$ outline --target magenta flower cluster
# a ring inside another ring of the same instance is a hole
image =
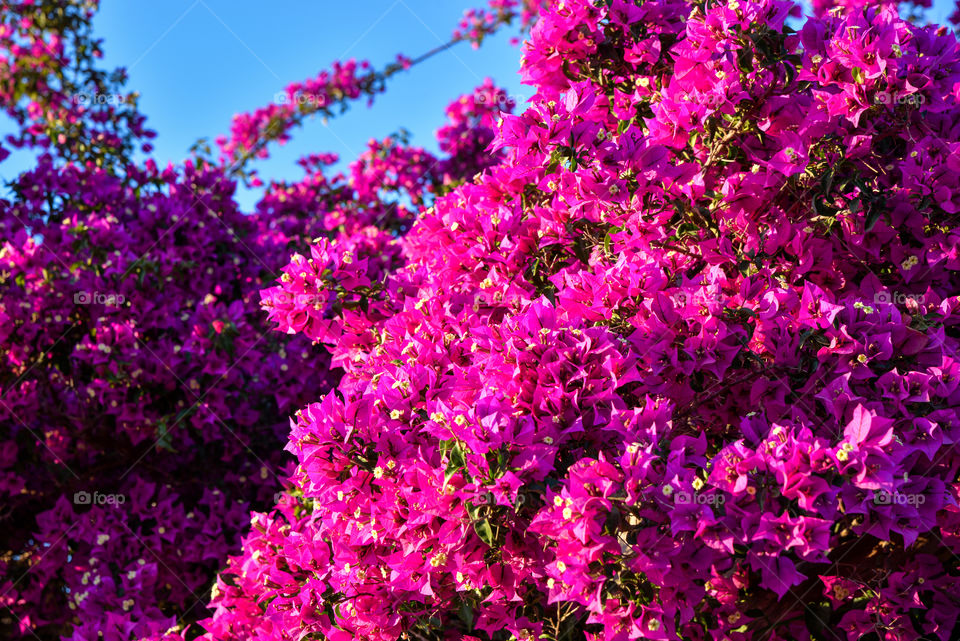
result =
[[[35,167],[11,182],[12,200],[0,200],[0,342],[6,365],[0,376],[0,487],[4,548],[0,560],[0,637],[116,641],[161,635],[204,616],[213,578],[250,524],[250,511],[270,508],[293,470],[283,449],[290,414],[337,383],[328,355],[305,337],[276,335],[260,308],[258,291],[275,279],[291,253],[346,226],[368,236],[363,253],[409,227],[419,204],[494,163],[500,155],[483,151],[493,138],[493,108],[468,108],[475,96],[459,99],[438,139],[444,155],[438,158],[395,137],[376,141],[341,174],[324,173],[337,158],[322,153],[302,159],[303,179],[269,184],[253,215],[238,210],[230,165],[214,166],[202,160],[160,170],[149,160],[141,167],[129,161],[130,143],[150,133],[127,127],[113,104],[104,101],[103,117],[92,121],[117,130],[119,143],[86,150],[96,162],[76,153],[92,123],[85,105],[43,85],[45,77],[74,82],[67,69],[76,51],[49,60],[36,53],[91,18],[94,6],[70,5],[72,22],[50,24],[44,17],[51,7],[27,2],[18,7],[17,32],[5,27],[12,92],[2,97],[10,115],[18,116],[25,84],[36,82],[36,97],[7,143],[41,153]],[[27,51],[11,35],[36,43]],[[477,92],[503,93],[489,82]],[[396,267],[383,251],[384,270]]]
[[[240,556],[219,576],[209,639],[719,639],[956,639],[960,511],[957,507],[960,427],[959,299],[960,49],[954,34],[902,20],[890,6],[853,7],[798,24],[796,6],[779,0],[733,0],[716,3],[563,0],[545,8],[524,47],[523,78],[535,94],[523,113],[503,116],[492,142],[506,157],[420,212],[408,232],[385,235],[348,228],[294,257],[262,302],[278,328],[324,344],[344,373],[336,389],[297,413],[288,448],[298,459],[292,490],[272,512],[257,516]]]
[[[98,169],[56,168],[50,156],[17,180],[17,202],[0,201],[0,226],[7,241],[0,247],[1,339],[9,366],[1,404],[3,504],[16,525],[4,534],[13,556],[1,561],[3,606],[10,610],[9,628],[85,641],[137,638],[165,632],[207,599],[210,577],[238,543],[238,534],[250,524],[249,509],[272,506],[286,470],[281,450],[289,414],[336,382],[327,356],[302,336],[283,337],[269,331],[255,295],[293,249],[346,226],[356,232],[356,255],[377,254],[369,269],[394,269],[400,253],[389,230],[407,226],[414,214],[394,199],[422,197],[463,176],[442,171],[453,166],[472,175],[484,168],[455,153],[460,148],[473,153],[490,134],[485,127],[474,132],[453,120],[441,144],[453,154],[442,160],[391,139],[377,142],[343,174],[327,178],[321,170],[332,158],[305,158],[303,181],[271,184],[253,215],[241,215],[232,199],[233,185],[218,168],[146,171],[137,177],[143,196]],[[306,217],[303,213],[334,197],[340,199],[326,217]],[[350,289],[361,287],[362,280],[348,280]]]
[[[138,93],[122,91],[122,83],[126,75],[124,69],[108,74],[98,69],[97,64],[103,54],[101,41],[93,37],[91,21],[100,0],[72,0],[61,2],[46,0],[5,0],[0,15],[0,110],[13,120],[18,129],[0,142],[0,162],[11,153],[4,143],[15,149],[38,147],[55,149],[59,157],[110,166],[109,159],[119,155],[128,157],[136,149],[149,153],[154,147],[147,141],[156,135],[145,127],[145,117],[137,111]]]
[[[11,552],[0,561],[0,603],[14,614],[9,627],[66,634],[76,619],[71,638],[96,640],[107,615],[139,634],[175,623],[172,609],[192,606],[248,521],[249,505],[271,505],[284,464],[278,450],[285,433],[285,415],[334,381],[321,372],[327,360],[306,339],[269,334],[251,291],[270,279],[289,251],[317,234],[314,222],[300,218],[298,227],[281,234],[264,233],[274,217],[241,215],[232,200],[233,185],[216,169],[144,170],[132,187],[96,168],[58,167],[49,156],[16,180],[17,202],[0,201],[0,338],[6,363],[0,407],[5,547]]]
[[[3,143],[42,152],[36,166],[11,182],[14,198],[0,201],[0,344],[7,366],[0,374],[0,637],[82,641],[512,639],[787,641],[956,639],[960,632],[960,202],[960,43],[946,27],[920,26],[888,2],[816,2],[809,18],[791,0],[494,0],[466,14],[451,40],[477,43],[512,20],[529,29],[520,72],[529,95],[511,97],[489,80],[449,105],[436,154],[410,144],[406,132],[375,140],[339,174],[331,153],[302,158],[303,179],[268,183],[252,214],[241,213],[233,198],[237,179],[264,186],[249,164],[315,114],[330,117],[422,59],[402,56],[382,71],[350,60],[286,89],[268,106],[236,117],[215,161],[199,157],[167,169],[129,159],[151,137],[132,97],[113,101],[122,78],[94,71],[99,46],[88,30],[96,1],[22,0],[0,17],[0,101],[20,129]]]

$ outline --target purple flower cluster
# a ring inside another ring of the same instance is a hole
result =
[[[330,389],[339,376],[326,353],[306,338],[270,333],[257,296],[293,252],[349,229],[359,254],[377,254],[369,273],[395,268],[399,253],[393,235],[407,231],[418,207],[495,162],[500,155],[484,152],[492,139],[495,109],[464,97],[439,136],[444,157],[408,145],[405,135],[378,140],[342,174],[323,173],[337,158],[320,153],[301,160],[303,179],[268,185],[252,216],[240,212],[233,198],[236,174],[249,177],[242,165],[310,112],[355,98],[365,86],[354,63],[335,64],[333,74],[291,86],[269,115],[239,116],[219,167],[200,159],[160,171],[151,159],[140,166],[129,160],[136,141],[152,137],[136,107],[135,94],[120,94],[124,74],[99,72],[100,43],[91,37],[96,1],[27,0],[6,5],[0,23],[0,102],[19,128],[5,143],[40,153],[36,166],[9,184],[14,198],[0,201],[0,344],[7,366],[0,376],[0,489],[4,530],[0,568],[0,637],[99,641],[161,636],[205,616],[211,581],[250,523],[250,510],[274,506],[281,479],[293,472],[282,449],[290,413]],[[489,82],[478,92],[503,94]]]
[[[453,39],[477,42],[514,18],[529,28],[520,73],[532,96],[524,108],[489,81],[449,105],[437,155],[410,144],[405,132],[375,141],[340,174],[325,172],[338,158],[320,153],[301,159],[302,179],[267,184],[253,214],[241,214],[233,198],[237,177],[260,181],[245,165],[312,115],[379,92],[387,77],[422,60],[402,57],[381,72],[350,61],[286,89],[270,106],[236,117],[217,164],[201,159],[163,170],[129,161],[136,142],[150,137],[133,103],[72,99],[77,91],[112,92],[120,81],[88,65],[100,49],[87,30],[96,2],[21,1],[0,19],[0,101],[21,129],[5,143],[44,152],[34,168],[12,181],[13,199],[0,201],[0,344],[7,366],[0,374],[0,636],[81,641],[277,640],[522,639],[783,641],[956,639],[960,632],[960,295],[960,45],[954,33],[901,18],[893,2],[824,2],[806,19],[791,0],[496,1],[466,14]]]
[[[288,448],[298,459],[292,490],[272,512],[257,517],[240,556],[220,575],[207,628],[209,639],[716,639],[956,639],[960,512],[957,508],[960,428],[959,191],[960,48],[953,34],[901,20],[892,7],[859,7],[787,26],[797,7],[781,0],[734,0],[720,4],[565,0],[545,8],[524,47],[523,79],[536,91],[529,108],[497,125],[493,147],[506,155],[479,176],[421,209],[409,231],[386,235],[347,233],[315,243],[309,258],[296,255],[263,302],[278,327],[324,343],[344,373],[336,389],[297,413]]]
[[[271,217],[241,215],[232,199],[233,186],[218,169],[186,166],[183,171],[142,171],[133,187],[99,169],[57,165],[49,155],[15,182],[16,202],[0,201],[0,341],[6,363],[0,401],[5,555],[0,563],[0,603],[13,614],[4,621],[7,630],[31,630],[94,641],[110,620],[137,635],[169,628],[179,613],[206,597],[198,596],[249,522],[249,507],[272,505],[284,464],[279,448],[285,435],[285,415],[335,381],[323,372],[328,359],[305,339],[268,333],[253,292],[271,279],[289,251],[317,233],[305,217],[282,235],[264,233]]]
[[[223,167],[187,162],[182,169],[127,166],[123,176],[46,153],[11,185],[16,198],[0,201],[0,342],[8,367],[0,378],[0,489],[4,511],[4,554],[0,560],[0,629],[6,637],[115,641],[160,636],[204,615],[211,580],[250,524],[250,510],[274,506],[281,478],[292,474],[282,449],[290,413],[331,388],[338,375],[326,353],[303,336],[282,336],[270,331],[257,292],[276,277],[293,250],[309,248],[309,240],[351,236],[353,256],[371,275],[352,278],[333,273],[350,290],[366,285],[374,296],[378,273],[395,269],[401,256],[394,235],[407,231],[416,207],[493,163],[500,155],[481,152],[491,141],[493,109],[471,94],[455,104],[482,106],[450,110],[450,123],[439,135],[444,157],[438,158],[395,137],[374,142],[342,175],[323,173],[337,158],[321,154],[302,159],[303,179],[269,185],[252,216],[240,212],[233,198],[236,185]],[[336,262],[346,265],[354,262],[339,244]],[[476,92],[503,93],[489,82]],[[330,305],[350,307],[350,301],[329,301]]]
[[[138,93],[121,91],[126,74],[121,68],[109,74],[97,68],[98,60],[103,57],[101,40],[93,38],[91,20],[99,5],[99,0],[4,0],[0,20],[0,110],[12,119],[19,130],[0,141],[0,162],[11,153],[4,143],[14,149],[41,148],[53,150],[59,157],[109,168],[128,161],[136,149],[149,153],[153,147],[148,141],[156,135],[145,127],[145,117],[137,111]]]

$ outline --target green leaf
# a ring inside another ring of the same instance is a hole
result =
[[[465,454],[464,453],[461,445],[458,441],[450,450],[449,459],[445,472],[444,479],[444,487],[455,474],[466,466]]]
[[[783,66],[786,76],[786,86],[791,86],[795,80],[798,74],[796,67],[789,63],[784,63]]]
[[[456,442],[456,439],[448,439],[440,442],[438,446],[441,457],[446,455],[448,451],[450,451]]]
[[[821,179],[821,185],[822,191],[825,196],[829,195],[831,191],[835,174],[835,167],[831,166],[825,173]]]
[[[479,516],[479,507],[469,502],[465,502],[465,509],[470,517],[472,521],[477,521]]]
[[[459,617],[465,624],[468,632],[472,632],[475,618],[473,612],[472,606],[468,602],[464,601],[460,606],[459,611]]]
[[[825,202],[819,194],[814,194],[812,201],[812,205],[817,215],[826,218],[834,218],[837,212],[838,211]]]
[[[551,284],[544,290],[543,294],[551,304],[554,307],[556,307],[556,288]]]
[[[176,452],[175,448],[172,445],[172,441],[169,430],[165,421],[159,421],[157,428],[158,439],[157,442],[157,447],[167,450],[171,452]]]
[[[492,528],[488,519],[486,519],[474,523],[474,528],[481,540],[489,546],[492,546],[493,542],[493,533]]]
[[[865,231],[870,232],[882,214],[882,208],[875,205],[869,208],[865,221]]]

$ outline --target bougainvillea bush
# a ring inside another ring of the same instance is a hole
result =
[[[0,638],[124,641],[162,633],[204,617],[213,579],[250,524],[250,511],[270,508],[293,469],[283,449],[291,413],[332,388],[340,374],[327,353],[305,336],[273,333],[259,305],[259,290],[273,282],[293,251],[309,251],[310,240],[345,233],[357,238],[359,253],[377,252],[384,271],[397,267],[401,248],[390,239],[408,229],[418,205],[482,170],[503,154],[488,151],[502,94],[490,81],[449,109],[449,125],[439,132],[440,157],[410,145],[404,134],[376,140],[341,173],[331,173],[336,157],[321,153],[302,159],[303,179],[268,184],[253,213],[242,213],[233,198],[239,179],[257,179],[244,165],[310,113],[284,112],[246,146],[223,139],[220,163],[200,157],[165,169],[134,159],[136,151],[149,154],[152,135],[136,109],[136,94],[122,92],[123,74],[99,72],[100,44],[89,29],[96,2],[5,2],[0,27],[0,98],[17,131],[3,140],[11,148],[39,154],[37,163],[8,184],[12,197],[0,203],[0,441]],[[375,94],[385,79],[413,62],[360,73],[367,65],[347,62],[311,81],[290,85],[288,95],[309,90],[318,112]],[[469,16],[459,40],[478,41],[516,15],[511,2]],[[234,134],[252,117],[242,114],[233,123]]]
[[[398,135],[375,141],[342,175],[324,173],[333,158],[321,153],[302,159],[303,180],[268,184],[255,212],[244,217],[232,201],[235,180],[261,181],[247,165],[311,116],[380,92],[384,81],[418,60],[402,57],[384,70],[347,62],[286,90],[287,100],[237,117],[219,151],[166,171],[128,160],[144,132],[141,119],[108,111],[91,122],[127,123],[118,141],[105,134],[93,160],[61,128],[95,128],[71,105],[62,118],[43,118],[72,90],[37,88],[38,75],[58,77],[56,58],[29,55],[9,97],[9,110],[24,130],[10,145],[41,146],[48,155],[15,182],[16,199],[2,203],[2,342],[13,372],[3,378],[4,575],[5,632],[89,640],[284,640],[506,639],[871,640],[956,640],[960,610],[960,362],[960,44],[950,30],[902,19],[893,3],[817,2],[811,18],[789,1],[553,0],[542,3],[497,1],[467,16],[453,38],[476,42],[514,16],[529,26],[520,71],[534,98],[515,108],[491,82],[450,104],[436,157]],[[0,38],[35,33],[24,23]]]
[[[522,75],[537,93],[523,112],[502,117],[493,144],[506,158],[421,211],[407,233],[386,240],[342,234],[293,257],[275,286],[263,290],[263,306],[278,328],[324,344],[345,373],[336,388],[296,414],[287,448],[298,457],[293,490],[269,513],[260,514],[214,590],[215,617],[203,623],[210,639],[812,639],[957,639],[960,515],[957,506],[960,427],[960,255],[960,47],[951,31],[902,21],[893,5],[845,6],[805,20],[793,3],[776,0],[605,2],[549,2],[524,45]]]

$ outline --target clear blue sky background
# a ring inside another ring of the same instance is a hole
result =
[[[128,67],[130,88],[141,91],[141,109],[148,117],[148,124],[158,132],[153,156],[162,164],[183,159],[189,146],[199,138],[228,132],[232,115],[268,104],[288,83],[312,77],[336,60],[368,59],[379,69],[402,53],[413,58],[447,41],[466,7],[472,6],[468,0],[358,0],[338,3],[327,0],[283,0],[270,4],[248,0],[104,0],[94,28],[105,40],[105,65]],[[519,83],[520,48],[508,42],[515,29],[486,41],[478,51],[465,42],[397,76],[369,109],[364,100],[353,105],[350,111],[323,124],[319,118],[310,119],[284,147],[273,145],[271,159],[254,163],[264,178],[296,178],[303,174],[294,161],[302,155],[319,151],[339,153],[343,165],[355,158],[370,138],[381,138],[404,127],[413,134],[413,143],[435,151],[435,132],[445,121],[444,108],[454,97],[471,90],[489,76],[511,93],[528,97],[533,93]],[[246,192],[237,197],[246,210],[252,209],[257,194]]]
[[[104,39],[105,67],[126,66],[130,77],[128,88],[141,92],[141,109],[148,117],[148,125],[158,132],[153,155],[159,164],[182,161],[190,145],[202,136],[211,139],[228,131],[232,115],[269,103],[288,83],[312,77],[338,59],[368,59],[379,68],[402,53],[414,58],[447,40],[466,7],[483,5],[482,0],[355,0],[349,3],[326,0],[279,0],[271,4],[249,0],[103,0],[94,30]],[[413,143],[435,151],[434,133],[444,122],[444,108],[454,97],[471,90],[488,76],[522,101],[533,93],[519,83],[520,48],[508,44],[514,29],[491,38],[478,51],[463,43],[392,79],[386,93],[379,96],[371,109],[359,102],[346,114],[330,120],[328,126],[312,118],[285,147],[273,146],[271,159],[255,163],[264,178],[296,178],[302,175],[294,160],[303,155],[323,151],[339,153],[344,165],[360,152],[369,138],[381,138],[404,127],[413,133]],[[29,158],[19,155],[0,165],[0,179],[6,180],[29,166]],[[942,23],[952,10],[953,0],[936,0],[927,18]],[[242,191],[237,199],[249,211],[256,201],[256,191]]]

